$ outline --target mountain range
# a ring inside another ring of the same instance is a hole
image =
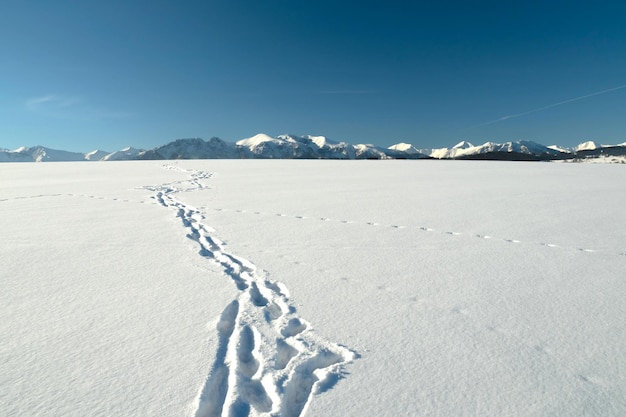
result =
[[[323,136],[311,136],[281,135],[274,137],[263,134],[258,134],[252,137],[240,140],[235,143],[227,142],[215,137],[205,140],[199,138],[181,139],[147,150],[128,147],[112,153],[98,150],[87,153],[79,153],[52,149],[41,146],[23,147],[14,150],[0,149],[0,162],[94,161],[148,160],[193,159],[454,159],[528,161],[571,160],[575,161],[596,158],[617,157],[621,163],[626,157],[626,142],[615,145],[602,145],[592,141],[583,142],[574,148],[564,148],[553,145],[547,146],[534,142],[523,140],[500,143],[489,142],[476,146],[464,140],[451,148],[419,149],[410,144],[401,143],[385,148],[369,144],[361,144],[353,145],[346,142],[334,142]]]

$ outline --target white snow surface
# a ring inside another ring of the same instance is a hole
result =
[[[621,166],[582,164],[519,164],[506,162],[193,160],[0,165],[0,254],[3,267],[0,271],[0,410],[6,416],[335,416],[626,416],[626,279],[626,218],[626,173]]]

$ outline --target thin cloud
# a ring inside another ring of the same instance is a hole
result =
[[[41,109],[45,107],[60,108],[67,108],[71,106],[80,102],[79,98],[73,97],[54,95],[45,95],[38,97],[33,98],[26,100],[26,107],[32,110],[37,110]]]
[[[128,112],[111,110],[92,106],[77,97],[51,94],[32,98],[25,101],[25,105],[31,112],[42,115],[58,118],[86,119],[90,120],[107,119],[115,119],[131,117],[134,114]]]
[[[591,97],[626,88],[626,85],[619,86],[580,96],[555,103],[519,113],[503,116],[497,119],[487,122],[470,127],[469,129],[472,129],[489,125],[515,118],[538,112],[552,108],[569,103],[585,99]]]
[[[377,93],[377,91],[371,90],[358,90],[344,89],[341,89],[337,90],[323,90],[318,92],[318,94],[329,95],[358,95],[373,94]]]

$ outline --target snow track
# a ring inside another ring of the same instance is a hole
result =
[[[325,217],[309,217],[302,215],[292,215],[278,212],[274,214],[247,210],[218,207],[211,209],[217,212],[231,212],[241,214],[252,214],[258,216],[274,216],[288,219],[309,220],[348,225],[382,227],[397,229],[417,230],[442,235],[447,235],[458,238],[472,238],[480,240],[490,240],[497,242],[511,244],[522,244],[534,246],[540,246],[550,249],[558,249],[589,254],[593,253],[626,256],[626,252],[622,249],[608,248],[597,249],[586,247],[565,245],[536,240],[522,240],[511,238],[500,237],[479,233],[464,233],[447,230],[440,230],[425,226],[419,226],[415,227],[396,224],[385,224],[373,221],[363,222],[342,219],[338,220]],[[67,194],[44,194],[24,196],[18,196],[0,199],[0,203],[18,200],[57,197],[76,197],[100,200],[111,200],[126,203],[153,204],[166,205],[164,201],[156,202],[152,201],[111,198],[94,195],[69,193]],[[157,187],[143,187],[154,191],[160,187],[164,188],[161,192],[175,193],[180,192],[189,192],[197,190],[211,188],[200,183],[200,179],[208,179],[212,175],[203,172],[196,174],[200,176],[189,181],[185,180],[167,184]],[[194,210],[197,216],[203,217],[200,210]],[[186,188],[176,188],[179,184],[184,184]],[[178,169],[167,166],[166,169]]]
[[[198,210],[173,197],[178,193],[206,188],[200,181],[211,178],[211,174],[201,171],[183,171],[191,173],[191,178],[180,182],[145,188],[155,192],[154,197],[159,204],[176,212],[187,232],[187,237],[198,243],[200,256],[210,259],[219,264],[235,284],[239,292],[238,297],[225,308],[217,323],[218,345],[216,356],[204,386],[198,396],[195,417],[240,416],[272,416],[295,417],[302,415],[313,395],[325,391],[334,385],[343,374],[343,367],[359,356],[348,348],[325,340],[316,334],[309,323],[297,315],[296,308],[290,303],[288,290],[281,283],[271,280],[251,262],[227,251],[224,243],[214,236],[215,230],[204,223],[204,217]],[[167,165],[166,169],[179,169]]]

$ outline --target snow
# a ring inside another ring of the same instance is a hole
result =
[[[85,159],[91,161],[98,161],[103,160],[106,156],[110,154],[111,153],[106,151],[100,150],[95,150],[85,154]]]
[[[244,155],[240,152],[231,144],[225,142],[218,138],[214,137],[205,142],[202,138],[180,139],[170,143],[139,154],[137,159],[223,159],[237,159]]]
[[[593,141],[587,141],[578,145],[575,149],[576,151],[589,150],[594,150],[599,148],[603,146],[601,145],[600,145]]]
[[[335,146],[340,144],[338,143],[330,140],[324,136],[306,135],[305,137],[309,139],[314,143],[320,148],[326,147],[330,147]]]
[[[567,148],[562,147],[557,145],[548,145],[547,148],[560,152],[565,153],[571,153],[571,150]]]
[[[0,150],[0,162],[33,162],[56,161],[84,161],[86,156],[85,154],[53,149],[41,146],[35,146],[33,147],[21,147],[13,151],[4,150]]]
[[[413,159],[429,158],[428,154],[427,154],[420,150],[416,148],[412,145],[407,143],[400,143],[391,146],[387,149],[398,152],[397,154],[393,154],[389,155],[395,158],[400,158],[403,156]]]
[[[564,415],[621,416],[626,413],[625,297],[626,231],[624,215],[626,172],[618,165],[562,164],[517,164],[504,162],[195,160],[0,165],[1,253],[0,330],[0,402],[5,415],[121,416],[138,415],[163,416],[257,415],[310,416],[508,415],[525,416]]]
[[[453,149],[465,149],[474,147],[475,146],[471,143],[466,141],[461,141],[454,146]]]
[[[613,156],[611,155],[598,155],[598,156],[587,158],[582,158],[570,161],[562,161],[565,162],[587,163],[590,164],[626,164],[626,156],[622,155]]]
[[[137,157],[143,150],[135,148],[128,146],[130,147],[123,148],[122,150],[113,152],[105,156],[102,160],[107,161],[111,161],[132,160],[137,158]]]
[[[413,145],[406,143],[399,143],[389,147],[389,149],[395,150],[397,151],[413,153],[417,153],[418,151]]]
[[[252,137],[240,140],[236,142],[237,145],[242,146],[248,147],[254,150],[254,148],[267,143],[273,143],[279,145],[283,144],[285,140],[281,139],[274,138],[262,133],[260,133]]]

